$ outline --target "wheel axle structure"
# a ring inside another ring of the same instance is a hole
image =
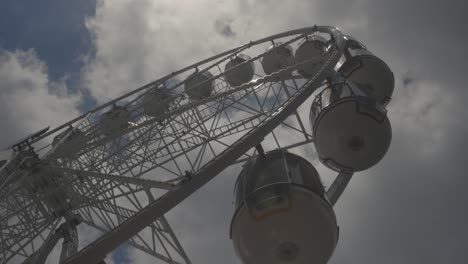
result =
[[[314,258],[315,263],[325,263],[333,250],[337,237],[332,207],[340,197],[354,172],[366,169],[377,163],[384,155],[390,142],[391,132],[385,109],[393,90],[393,75],[384,62],[368,51],[361,43],[332,26],[315,26],[285,32],[248,43],[199,62],[145,85],[96,108],[54,129],[45,128],[18,142],[0,152],[0,263],[43,263],[58,242],[62,240],[62,252],[59,262],[68,264],[99,263],[116,248],[125,243],[150,255],[162,263],[191,263],[164,215],[229,166],[245,162],[255,169],[244,171],[239,176],[249,189],[236,185],[239,203],[231,228],[231,236],[237,253],[244,263],[254,263],[260,260],[245,253],[245,231],[252,217],[265,219],[262,228],[278,228],[278,223],[292,221],[301,211],[288,211],[289,205],[305,205],[304,215],[313,216],[315,211],[307,211],[307,204],[328,216],[316,222],[328,227],[331,233],[324,233],[320,236],[330,240],[324,254]],[[321,162],[339,174],[329,188],[325,191],[313,166],[300,157],[291,154],[286,150],[314,144]],[[305,263],[301,248],[304,238],[293,237],[276,245],[271,262],[291,261]],[[101,234],[85,246],[79,243],[79,233],[85,227],[93,228]],[[299,113],[298,108],[317,91],[308,120]],[[269,162],[283,163],[276,174],[271,172]],[[280,178],[280,182],[272,180],[274,174]]]

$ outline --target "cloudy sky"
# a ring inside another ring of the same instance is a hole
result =
[[[468,57],[465,47],[468,40],[465,16],[468,4],[461,0],[438,1],[434,0],[393,1],[373,0],[293,0],[289,1],[261,0],[97,0],[69,1],[57,0],[2,0],[0,14],[0,121],[2,125],[0,145],[4,146],[21,136],[49,125],[57,125],[98,104],[196,61],[252,40],[283,31],[316,24],[337,26],[363,42],[369,49],[387,62],[395,74],[396,84],[393,100],[388,107],[393,130],[393,141],[388,154],[377,166],[356,175],[335,208],[340,229],[340,242],[330,263],[465,263],[468,258],[468,204],[468,179],[464,173],[468,168],[468,139],[468,115],[464,101],[468,96],[466,88],[468,77],[465,62]],[[223,173],[169,213],[168,217],[193,263],[238,263],[229,240],[229,225],[233,209],[231,196],[236,168]],[[123,248],[120,253],[109,257],[111,263],[149,263],[143,253]]]

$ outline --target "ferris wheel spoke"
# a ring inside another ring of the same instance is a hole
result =
[[[216,142],[226,147],[230,146],[229,145],[219,140],[222,138],[231,135],[233,130],[235,134],[249,129],[253,127],[258,124],[257,122],[253,122],[253,120],[257,119],[260,117],[256,116],[249,119],[238,121],[243,123],[232,123],[223,128],[224,127],[219,127],[219,132],[214,132],[219,136],[215,138],[210,138],[210,142]],[[308,133],[307,131],[303,131],[299,128],[297,128],[287,123],[284,122],[280,125],[284,125],[284,126],[301,133],[304,134],[304,133]],[[200,145],[194,145],[194,146],[186,151],[187,152],[194,149],[195,148]],[[172,155],[172,160],[174,160],[179,156],[176,156]],[[308,140],[302,143],[303,144],[309,143],[312,141]],[[236,129],[229,129],[229,127],[232,127]],[[243,130],[239,128],[244,126]],[[312,135],[308,134],[306,134],[310,137]]]
[[[201,136],[206,137],[204,138],[208,137],[208,130],[206,126],[205,125],[204,118],[203,118],[198,110],[199,109],[192,109],[191,111],[194,116],[196,127],[200,127],[201,131],[199,132]]]
[[[41,246],[44,241],[44,236],[41,236],[41,234],[49,234],[52,230],[53,222],[47,221],[38,222],[33,223],[35,224],[34,228],[23,228],[17,226],[14,230],[5,229],[9,234],[3,236],[0,249],[0,260],[5,261],[4,263],[6,263],[16,256],[18,255],[23,257],[27,257],[35,253],[37,249]]]
[[[223,99],[220,103],[219,99],[214,101],[216,102],[218,107],[222,107],[220,109],[216,109],[216,112],[220,112],[222,108],[224,113],[228,116],[226,112],[226,108],[229,107],[231,108],[230,111],[236,111],[243,112],[247,114],[253,115],[261,113],[260,109],[255,109],[254,106],[250,105],[247,104],[242,102],[243,99],[248,99],[248,97],[255,93],[255,90],[251,90],[249,89],[244,91],[246,92],[237,98],[233,97],[236,95],[229,95],[224,98],[221,99]],[[213,108],[212,105],[211,108]]]
[[[146,189],[153,187],[161,190],[161,183],[155,183],[149,180],[129,179],[121,179],[127,177],[116,177],[107,175],[94,175],[90,178],[82,179],[84,187],[75,189],[75,193],[71,194],[74,198],[73,208],[78,209],[91,206],[108,201],[115,202],[118,200],[132,205],[136,208],[140,208],[143,206],[135,195],[143,193]],[[148,186],[141,185],[143,184],[148,184]],[[93,197],[91,199],[87,197]]]
[[[263,99],[262,105],[261,106],[263,110],[264,108],[264,112],[267,112],[269,108],[273,108],[269,106],[274,106],[275,104],[279,102],[278,97],[275,92],[275,83],[271,83],[273,84],[269,85],[265,95],[261,95],[261,96]]]
[[[127,243],[133,247],[169,263],[190,263],[187,258],[185,253],[176,238],[172,230],[163,216],[151,224],[144,230],[132,237]],[[118,206],[110,201],[101,201],[98,203],[94,204],[88,208],[83,222],[103,232],[108,232],[130,217],[134,216],[141,207],[136,206],[134,210]],[[178,255],[179,261],[174,258]],[[151,243],[146,242],[151,240]]]
[[[165,182],[147,179],[143,179],[131,177],[128,177],[117,175],[98,173],[90,171],[86,171],[64,168],[57,168],[57,170],[61,170],[64,173],[73,177],[82,178],[86,178],[89,182],[94,184],[93,182],[100,180],[108,180],[106,181],[122,184],[132,184],[141,186],[145,186],[148,188],[154,188],[168,190],[174,187],[173,185],[165,183]]]
[[[113,195],[109,193],[101,195],[105,197],[99,200],[91,201],[85,206],[75,209],[76,212],[83,216],[84,220],[92,222],[101,227],[109,230],[113,228],[120,223],[124,221],[135,214],[136,211],[116,205],[116,200],[123,197],[128,199],[129,197],[125,195]],[[140,190],[138,191],[144,192],[144,190]]]
[[[190,263],[186,254],[176,239],[174,242],[173,230],[165,227],[161,224],[163,220],[160,218],[151,224],[143,231],[137,234],[126,242],[127,244],[152,256],[169,263]],[[101,226],[92,221],[85,220],[84,223],[104,233],[112,230],[110,228]]]
[[[166,143],[164,147],[165,148],[169,147],[170,146],[174,146],[174,144],[178,144],[181,142],[179,141],[178,143],[177,138],[170,143]],[[161,152],[161,148],[153,152],[153,154],[156,154]],[[186,142],[184,143],[188,143],[188,145],[190,145],[189,142],[192,140],[188,139],[184,141]],[[167,152],[172,154],[175,152],[173,151],[169,151]],[[184,136],[186,135],[182,134],[179,136],[180,138]],[[201,125],[200,121],[197,125],[197,126],[201,126]],[[197,137],[201,137],[199,135],[195,135],[195,139]],[[188,134],[195,134],[195,132],[192,132]],[[205,140],[204,136],[203,139],[204,140]],[[202,142],[204,141],[200,141],[198,142]],[[147,157],[144,158],[148,158],[148,155]],[[131,155],[134,156],[136,155]]]
[[[206,135],[207,128],[203,126],[206,125],[200,121],[198,121],[196,126],[194,126],[192,125],[190,130],[192,131],[192,134],[196,132],[196,127],[200,127],[203,129],[204,129]],[[117,151],[123,151],[125,148],[126,147],[122,147]],[[108,158],[103,158],[105,159],[98,162],[96,163],[102,163],[106,159]],[[197,114],[197,115],[199,118],[197,119],[201,119],[202,118],[201,115]],[[215,114],[211,114],[210,117],[212,116],[216,116],[217,113],[213,113]],[[232,101],[231,105],[236,103],[236,101]],[[117,153],[115,152],[111,155],[116,155]],[[131,144],[127,144],[131,146],[132,144],[132,142],[129,143]],[[210,150],[211,149],[212,147],[210,146]],[[208,118],[203,118],[206,119]],[[184,118],[183,120],[185,120]],[[132,154],[134,154],[133,152]],[[115,169],[114,171],[116,171]],[[188,128],[187,129],[188,131]]]
[[[134,140],[132,141],[130,141],[129,144],[126,145],[118,148],[117,152],[125,151],[125,150],[133,147],[134,148],[139,148],[140,146],[140,144],[135,144],[136,141]],[[97,164],[102,164],[97,166],[103,166],[102,163],[107,160],[111,157],[116,154],[115,151],[112,155],[108,155],[103,159],[97,162]],[[179,137],[182,137],[183,135],[184,134],[180,134]],[[178,140],[177,139],[177,138],[173,140],[173,142]],[[153,150],[152,152],[154,152]]]
[[[185,148],[179,149],[176,151],[171,152],[167,152],[166,154],[162,153],[164,155],[156,155],[161,153],[161,150],[156,152],[151,156],[147,156],[146,159],[153,157],[160,160],[167,156],[172,156],[171,159],[167,158],[155,164],[142,172],[143,174],[159,166],[162,166],[168,162],[177,162],[178,158],[182,155],[184,155],[193,168],[194,165],[192,159],[186,154],[192,152],[198,148],[203,145],[203,141],[196,141],[198,142],[192,145],[189,145]],[[234,130],[238,130],[240,132],[237,128],[243,124],[235,124],[238,126],[232,126],[220,134],[223,135],[227,135],[230,131]],[[248,120],[244,123],[251,123],[252,127],[257,123],[252,123],[252,120]],[[123,170],[122,174],[128,173],[128,170]],[[245,131],[250,127],[245,127]]]

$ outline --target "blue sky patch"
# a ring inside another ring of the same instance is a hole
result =
[[[94,15],[96,5],[95,0],[84,0],[80,1],[66,0],[51,0],[37,1],[15,0],[3,0],[0,16],[0,48],[13,51],[17,49],[27,50],[32,48],[36,51],[40,59],[46,62],[48,66],[49,75],[52,80],[60,79],[68,75],[67,85],[72,88],[77,86],[79,81],[79,73],[82,65],[80,57],[93,51],[90,37],[85,27],[85,18]]]

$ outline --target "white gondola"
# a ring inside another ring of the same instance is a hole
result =
[[[371,167],[380,161],[388,150],[391,140],[391,127],[384,108],[373,99],[369,97],[354,84],[350,83],[346,84],[338,84],[328,87],[319,94],[312,103],[310,114],[310,123],[312,127],[315,147],[321,161],[330,168],[339,171],[361,171]]]
[[[239,86],[252,80],[254,75],[255,71],[254,63],[252,61],[247,63],[245,62],[251,59],[251,57],[247,55],[243,54],[238,54],[226,64],[225,69],[225,79],[228,84],[233,87]]]
[[[146,115],[154,117],[161,115],[168,112],[169,110],[171,95],[167,88],[161,87],[157,87],[148,92],[143,98],[143,110]]]
[[[313,36],[308,36],[299,43],[299,47],[296,51],[295,56],[296,63],[305,63],[298,68],[298,73],[302,75],[305,78],[311,78],[313,75],[315,66],[323,60],[326,49],[326,40],[324,37],[317,35],[311,35]]]
[[[230,233],[236,252],[244,263],[266,263],[275,264],[285,263],[304,264],[308,263],[323,264],[327,263],[335,248],[338,238],[338,228],[333,210],[326,197],[323,185],[316,170],[308,161],[301,157],[282,150],[276,150],[265,155],[249,160],[245,165],[239,176],[235,186],[236,210],[231,223]]]
[[[386,63],[366,49],[366,47],[356,40],[349,36],[346,36],[347,46],[345,53],[345,60],[338,70],[339,73],[348,80],[354,82],[367,95],[373,98],[380,104],[385,105],[390,101],[394,88],[394,75]]]
[[[268,75],[277,72],[286,68],[294,65],[295,61],[293,53],[293,49],[288,45],[281,47],[282,43],[276,43],[269,47],[261,60],[261,64],[266,75]],[[282,80],[290,78],[292,71],[286,70],[277,76]]]
[[[82,131],[77,128],[70,128],[61,133],[53,138],[52,147],[55,148],[54,153],[60,157],[68,156],[72,155],[78,151],[83,148],[86,142],[85,137]]]
[[[130,118],[130,112],[123,107],[119,106],[114,106],[112,109],[102,115],[99,123],[101,128],[103,132],[106,136],[115,137],[121,135],[123,130],[127,129],[131,125],[129,124]]]
[[[213,80],[209,80],[214,77],[210,72],[206,71],[201,72],[197,72],[189,76],[185,81],[185,91],[188,95],[190,99],[195,100],[199,100],[204,99],[210,96],[213,90]]]

